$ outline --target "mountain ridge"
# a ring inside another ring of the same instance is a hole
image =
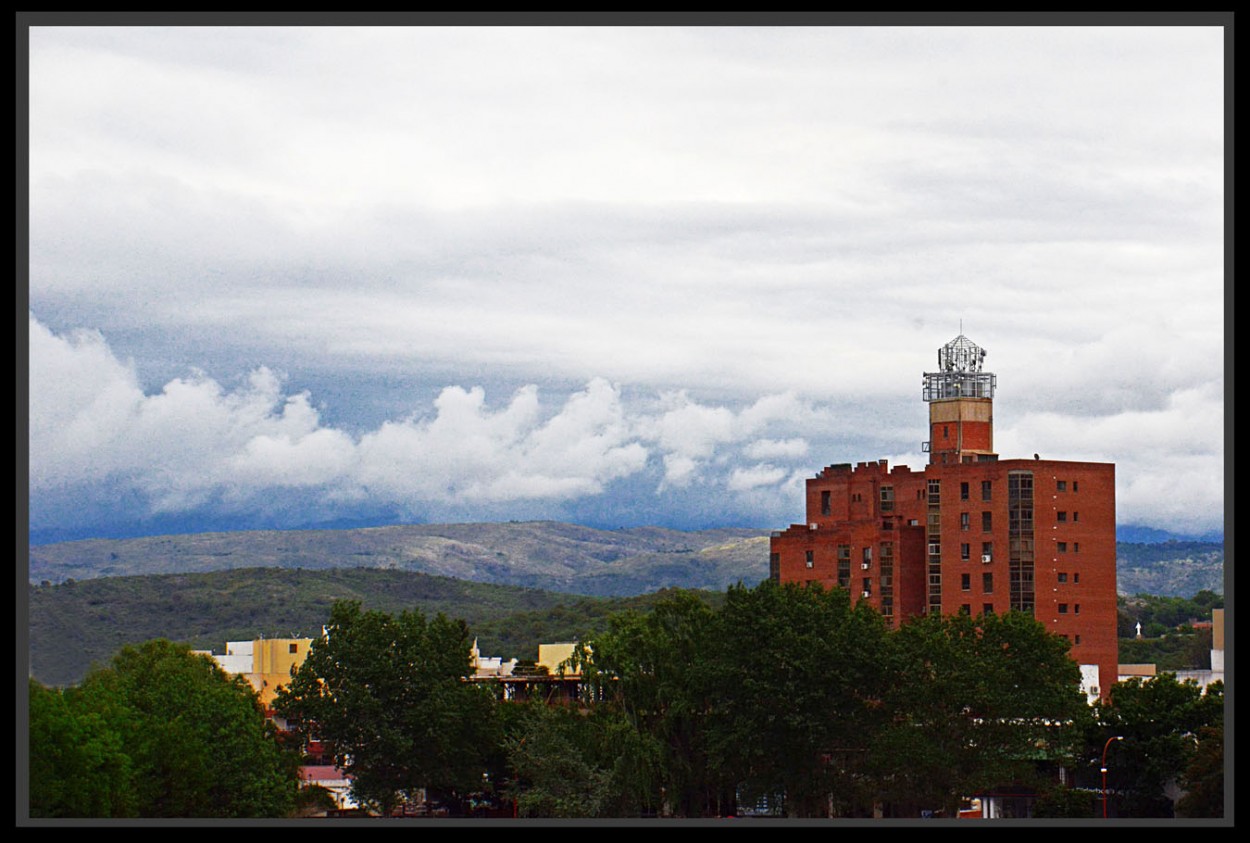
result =
[[[99,577],[202,572],[264,567],[322,570],[347,567],[396,569],[476,581],[599,596],[625,596],[672,586],[721,589],[740,580],[754,582],[767,576],[767,531],[738,528],[683,531],[659,527],[638,527],[604,530],[551,520],[428,525],[398,525],[337,530],[277,531],[270,530],[192,534],[121,539],[90,539],[31,547],[28,579],[33,583],[91,579]]]
[[[670,587],[721,590],[739,581],[752,585],[768,575],[768,529],[722,528],[692,531],[650,526],[602,529],[554,520],[375,526],[345,529],[271,530],[199,533],[117,539],[88,539],[30,547],[29,581],[50,584],[103,577],[191,573],[265,567],[316,570],[364,568],[410,571],[467,580],[591,596],[630,596]],[[1223,593],[1224,543],[1171,540],[1160,542],[1117,542],[1118,592],[1125,594],[1143,592],[1167,596],[1189,596],[1204,588]]]

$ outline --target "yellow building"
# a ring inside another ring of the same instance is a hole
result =
[[[301,665],[307,656],[312,640],[308,638],[288,639],[259,639],[252,641],[227,642],[225,655],[211,655],[226,672],[241,675],[249,682],[256,691],[262,704],[268,709],[272,704],[278,688],[289,681],[292,667]]]
[[[577,646],[577,642],[563,642],[548,644],[540,644],[538,658],[535,664],[541,667],[546,667],[550,675],[555,676],[561,674],[561,666],[572,657],[574,650]],[[564,675],[570,677],[580,676],[578,672],[566,666],[564,670]]]
[[[292,667],[301,665],[308,653],[313,639],[262,639],[253,642],[253,670],[245,676],[257,691],[263,704],[268,708],[275,697],[278,688],[290,680]]]

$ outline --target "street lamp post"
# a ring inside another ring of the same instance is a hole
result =
[[[1102,786],[1102,796],[1103,818],[1107,820],[1107,765],[1106,758],[1109,747],[1112,742],[1124,740],[1123,736],[1112,736],[1106,742],[1103,750],[1101,764]]]

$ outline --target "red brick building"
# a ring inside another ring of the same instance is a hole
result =
[[[992,400],[997,378],[981,369],[986,352],[961,335],[938,351],[939,371],[925,374],[923,396],[930,409],[929,465],[919,471],[881,461],[829,466],[807,482],[806,522],[772,534],[769,576],[780,582],[814,582],[849,589],[855,598],[868,601],[895,625],[913,615],[1026,611],[1072,643],[1072,657],[1082,666],[1083,686],[1089,694],[1104,694],[1116,680],[1118,668],[1114,464],[1039,459],[1001,459],[993,450]]]

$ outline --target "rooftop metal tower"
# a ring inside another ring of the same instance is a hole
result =
[[[927,402],[956,398],[983,398],[992,399],[996,385],[996,375],[981,370],[988,352],[961,334],[938,350],[938,372],[924,373],[923,399]]]
[[[997,458],[992,445],[992,401],[996,385],[996,375],[982,370],[987,351],[961,334],[938,350],[938,371],[924,373],[923,398],[930,406],[930,438],[923,446],[930,454],[930,464],[993,460]]]

